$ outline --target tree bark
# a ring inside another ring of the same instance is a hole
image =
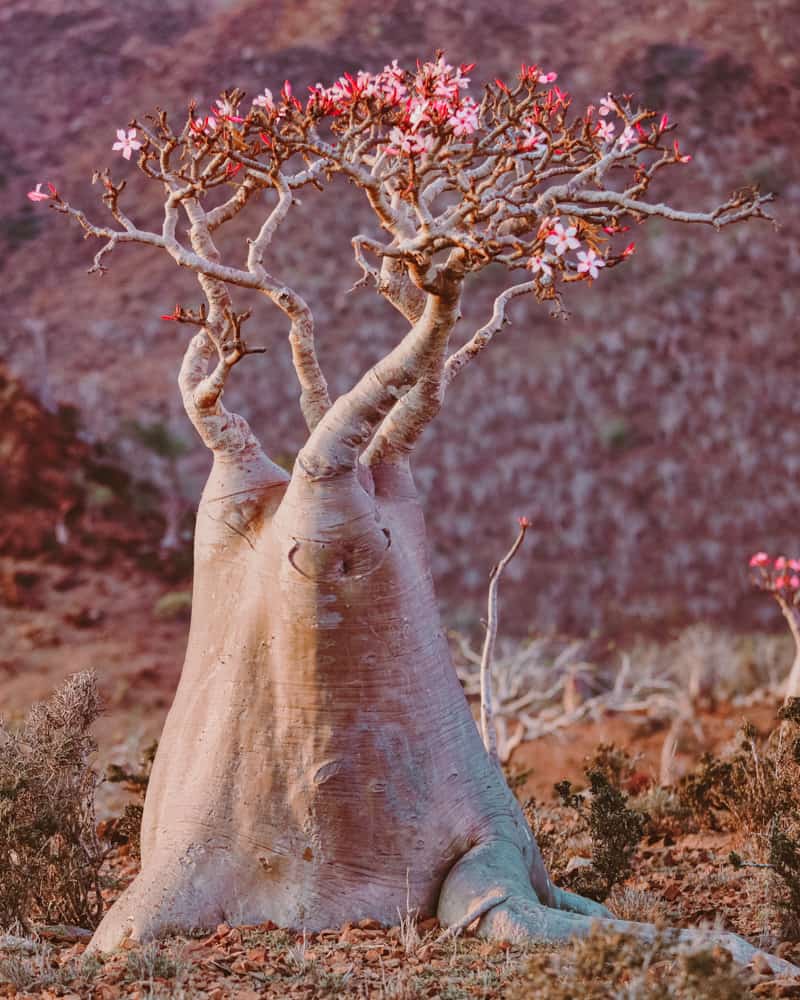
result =
[[[136,937],[152,936],[167,927],[266,921],[314,930],[367,916],[391,924],[407,903],[427,916],[436,912],[440,889],[450,868],[475,846],[496,840],[511,843],[544,897],[550,888],[536,844],[498,766],[487,756],[455,672],[435,605],[422,516],[410,474],[396,468],[374,469],[375,496],[363,488],[355,471],[332,480],[313,481],[298,471],[287,483],[218,455],[198,511],[192,626],[182,678],[161,739],[148,790],[142,830],[142,873],[96,932],[95,945],[107,951],[129,928]]]

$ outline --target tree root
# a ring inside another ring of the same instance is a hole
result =
[[[509,842],[492,842],[475,847],[456,864],[446,878],[440,895],[438,914],[441,923],[456,932],[478,919],[477,934],[482,937],[521,943],[527,941],[564,942],[577,937],[586,937],[595,926],[652,940],[659,934],[657,928],[650,924],[616,919],[605,906],[548,884],[549,899],[541,901],[534,890],[522,856],[516,846]],[[689,947],[721,946],[728,950],[735,962],[746,966],[761,951],[733,932],[690,929],[675,932],[675,939],[678,944]],[[766,958],[774,973],[789,976],[800,976],[800,967],[767,953]]]
[[[221,892],[220,873],[209,872],[207,864],[199,863],[187,853],[178,864],[140,872],[107,913],[96,930],[86,952],[112,952],[130,938],[138,942],[143,942],[160,937],[175,929],[184,930],[195,927],[210,928],[218,925],[224,918],[222,908],[214,901],[224,897]]]

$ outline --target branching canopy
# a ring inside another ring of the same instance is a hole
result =
[[[484,87],[480,100],[470,95],[469,66],[453,67],[440,54],[410,72],[393,63],[378,73],[346,74],[331,86],[315,85],[301,101],[287,81],[276,97],[267,89],[248,105],[241,90],[225,91],[210,114],[202,115],[193,103],[179,131],[173,128],[165,111],[131,121],[113,146],[128,160],[136,152],[138,168],[165,193],[162,231],[143,231],[122,207],[125,181],[115,182],[107,169],[95,175],[116,226],[98,226],[51,187],[28,195],[75,219],[89,236],[103,240],[90,271],[104,272],[108,255],[119,243],[134,242],[157,247],[197,274],[207,302],[197,311],[178,306],[167,319],[198,325],[188,404],[196,423],[204,411],[215,411],[229,369],[250,352],[240,330],[248,314],[233,311],[232,288],[250,289],[269,298],[288,318],[293,359],[301,389],[301,404],[311,435],[299,461],[311,477],[328,477],[363,464],[405,461],[425,426],[436,415],[450,381],[485,348],[507,320],[506,307],[514,296],[530,294],[561,312],[565,284],[600,278],[602,269],[621,265],[635,248],[620,238],[630,226],[655,216],[678,222],[721,226],[767,215],[763,206],[772,198],[753,188],[739,191],[709,212],[686,212],[647,199],[650,185],[659,170],[687,163],[666,116],[634,106],[630,96],[609,95],[575,115],[570,97],[555,84],[556,75],[524,64],[513,87],[498,79]],[[405,317],[410,328],[400,343],[333,404],[315,352],[313,316],[304,299],[268,268],[269,247],[302,187],[322,187],[339,173],[363,191],[384,233],[380,239],[357,233],[351,243],[362,276],[356,285],[370,285]],[[449,336],[460,314],[461,291],[471,276],[494,262],[521,275],[498,296],[488,322],[454,350]],[[246,209],[257,225],[241,262],[223,261],[214,241],[215,232]],[[177,236],[181,214],[189,222],[189,243]],[[210,377],[204,366],[215,350],[219,363]],[[261,192],[273,193],[266,210]]]

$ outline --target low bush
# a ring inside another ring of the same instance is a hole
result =
[[[613,887],[626,879],[631,871],[632,859],[647,826],[648,816],[639,809],[631,808],[629,798],[622,789],[636,772],[635,762],[623,749],[604,744],[584,763],[588,787],[585,791],[575,790],[570,781],[563,780],[554,786],[560,805],[557,821],[552,822],[552,810],[540,810],[533,799],[526,801],[524,809],[548,868],[558,884],[599,901],[606,899]],[[582,845],[591,857],[582,864],[574,852]]]
[[[716,829],[722,828],[748,835],[756,853],[755,861],[742,859],[735,851],[729,857],[735,867],[753,865],[770,868],[775,877],[775,902],[781,914],[781,935],[785,938],[800,939],[800,698],[792,698],[778,713],[778,724],[766,738],[761,738],[752,725],[746,724],[742,727],[738,746],[733,753],[720,759],[707,754],[698,767],[682,781],[677,794],[699,822]]]
[[[622,1000],[748,1000],[754,996],[726,950],[718,947],[692,951],[677,947],[671,935],[663,932],[650,941],[597,928],[585,939],[576,941],[554,953],[543,950],[535,952],[530,960],[522,983],[509,994],[511,1000],[573,1000],[577,997],[587,1000],[607,1000],[612,997]]]
[[[33,706],[21,727],[11,728],[0,720],[0,926],[17,922],[27,929],[35,922],[96,926],[103,911],[99,872],[105,856],[95,831],[94,798],[98,778],[89,761],[96,746],[89,731],[101,708],[94,674],[85,672],[71,676],[47,701]]]

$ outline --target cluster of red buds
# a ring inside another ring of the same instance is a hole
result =
[[[793,603],[800,602],[800,559],[791,558],[781,555],[774,558],[764,551],[753,554],[749,562],[751,580],[755,586]]]

